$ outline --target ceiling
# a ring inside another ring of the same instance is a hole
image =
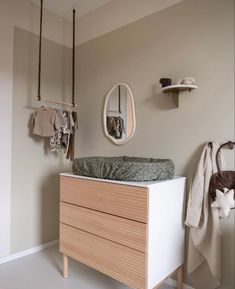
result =
[[[102,6],[112,0],[44,0],[44,7],[58,15],[65,18],[71,19],[72,17],[72,8],[75,8],[77,13],[76,18],[80,17]],[[30,0],[33,2],[40,5],[40,0]]]

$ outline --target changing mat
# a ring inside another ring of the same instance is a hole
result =
[[[115,180],[122,181],[133,181],[137,182],[148,181],[161,180],[172,179],[174,176],[175,167],[173,161],[169,159],[159,159],[136,157],[132,157],[122,156],[120,157],[92,157],[78,158],[74,160],[73,165],[73,173],[77,175],[91,177],[95,178]]]

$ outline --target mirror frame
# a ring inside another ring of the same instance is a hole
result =
[[[132,91],[130,87],[127,83],[122,82],[118,82],[120,83],[117,83],[110,89],[106,95],[103,108],[103,128],[105,136],[113,143],[117,145],[122,145],[128,142],[133,136],[135,132],[136,128],[136,123],[135,106],[134,97]],[[133,128],[130,134],[126,139],[122,140],[120,140],[116,139],[109,135],[108,130],[107,132],[107,127],[106,122],[107,124],[106,116],[106,112],[109,98],[112,93],[119,85],[122,85],[126,87],[129,93],[131,100],[131,106],[133,114]]]

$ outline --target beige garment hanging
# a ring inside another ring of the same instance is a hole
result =
[[[212,289],[216,288],[220,285],[221,277],[221,235],[218,208],[210,208],[209,191],[209,185],[212,174],[216,172],[217,168],[215,160],[216,152],[219,146],[216,142],[209,142],[204,148],[199,161],[196,173],[194,177],[189,196],[187,211],[187,215],[185,224],[190,227],[188,254],[188,274],[193,283],[194,287],[200,289]],[[221,161],[221,155],[220,158],[220,163]]]
[[[55,129],[58,129],[61,125],[61,123],[56,114],[56,113],[55,109],[51,108],[39,107],[41,108],[36,109],[35,113],[33,117],[33,133],[40,136],[45,137],[49,137],[54,136]]]

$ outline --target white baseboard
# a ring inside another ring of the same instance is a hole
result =
[[[1,258],[0,259],[0,264],[7,263],[7,262],[15,260],[32,254],[43,250],[56,245],[58,244],[58,240],[55,240],[50,242],[31,248],[17,253]]]
[[[164,283],[175,288],[177,288],[177,281],[173,280],[175,279],[169,278],[164,282]],[[184,284],[183,287],[183,289],[194,289],[194,288],[188,285]]]

